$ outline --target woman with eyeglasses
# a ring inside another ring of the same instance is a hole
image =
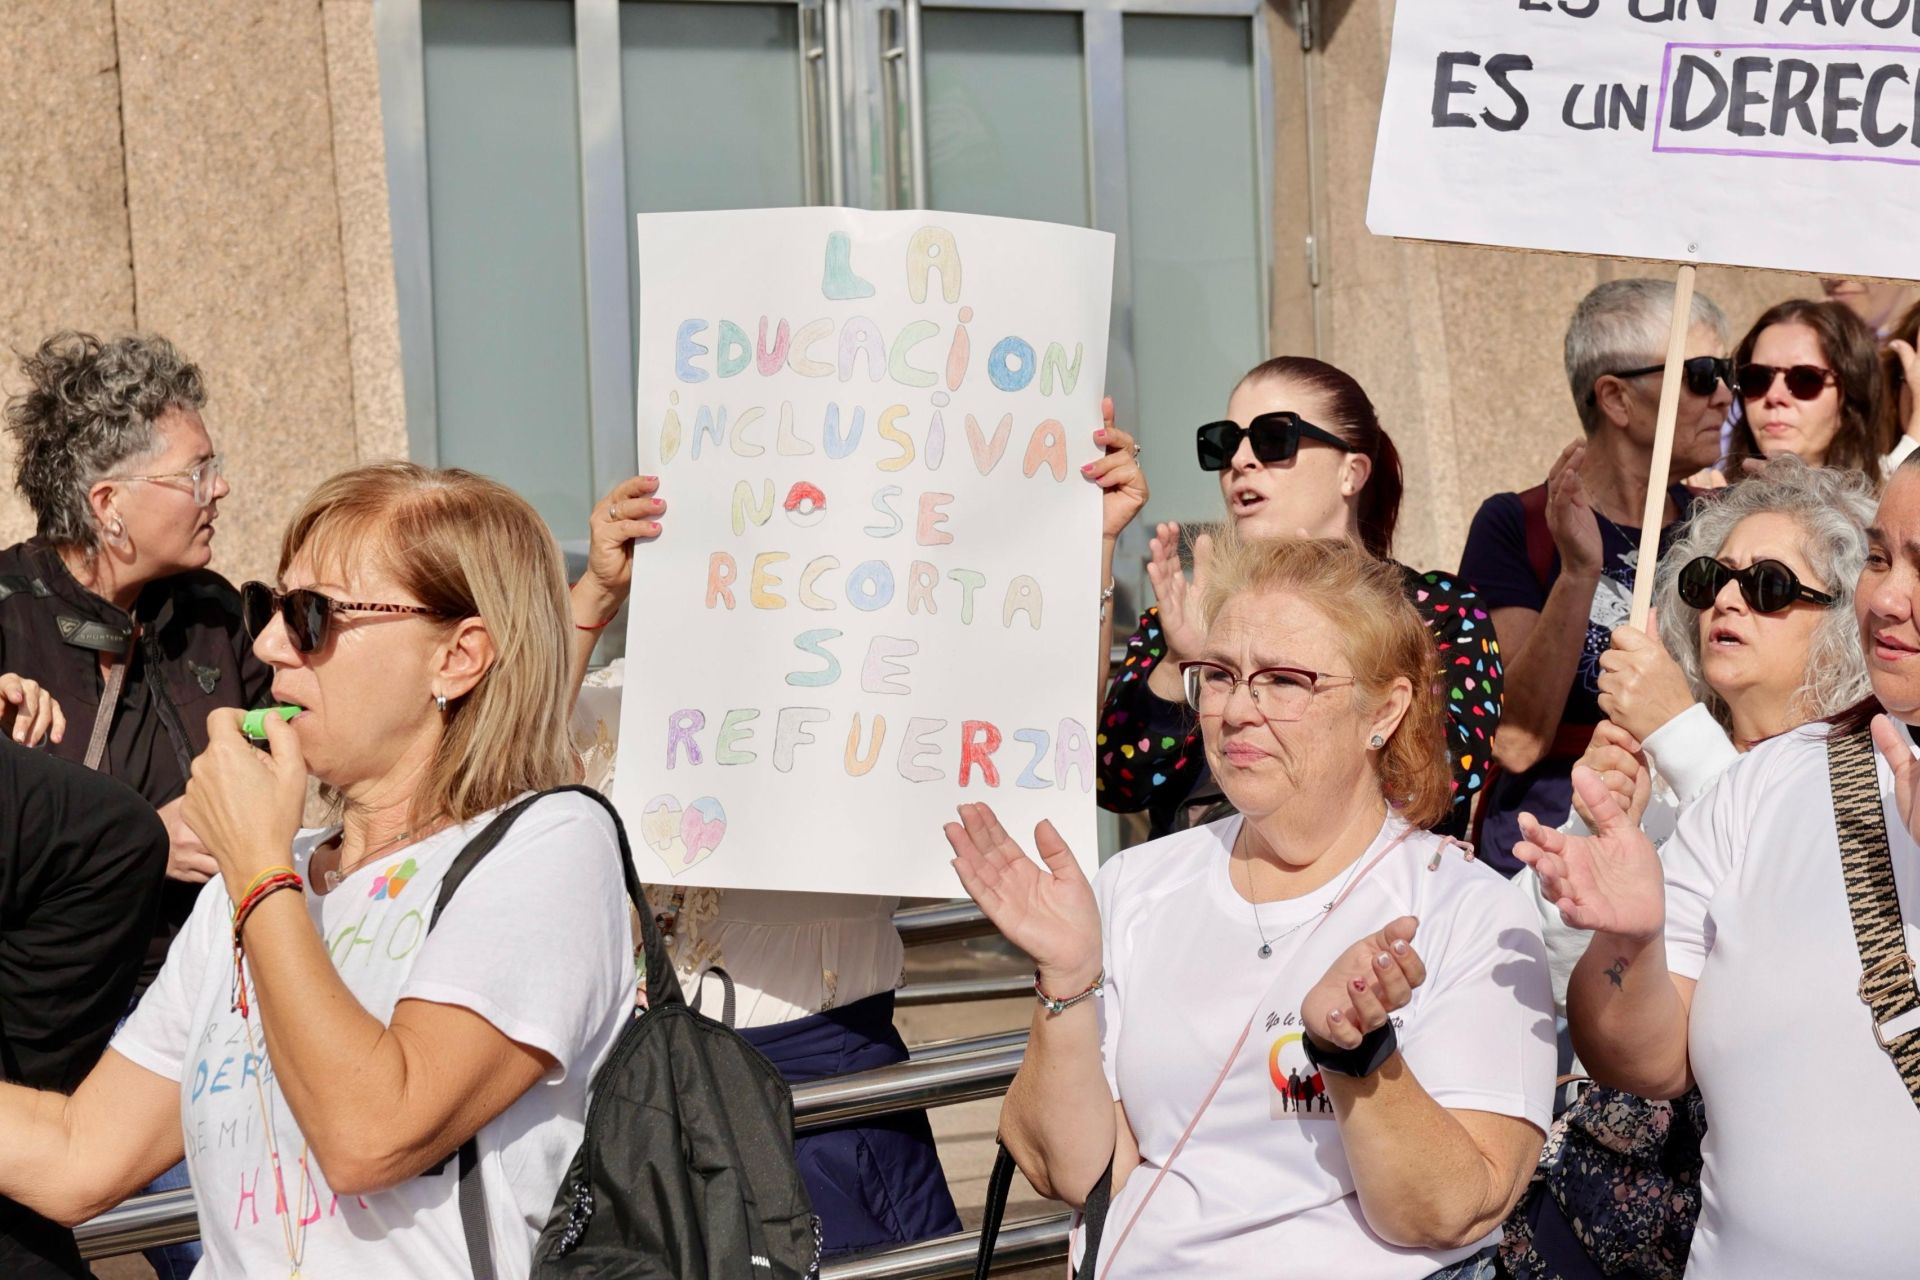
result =
[[[507,804],[572,783],[579,768],[567,738],[570,627],[560,551],[536,511],[504,486],[464,472],[393,463],[358,468],[321,483],[287,527],[276,586],[246,584],[245,620],[278,702],[302,709],[289,720],[264,716],[265,751],[243,736],[243,712],[222,708],[205,716],[209,746],[194,762],[185,812],[218,864],[155,984],[71,1099],[0,1085],[0,1193],[67,1224],[111,1207],[185,1152],[192,1168],[206,1261],[198,1274],[219,1277],[342,1276],[422,1280],[474,1276],[481,1243],[502,1280],[527,1277],[535,1240],[584,1131],[589,1082],[635,1007],[635,967],[617,828],[601,804],[577,794],[540,795],[476,863],[459,856]],[[302,829],[310,778],[334,804],[332,824]],[[483,1188],[484,1218],[462,1214],[468,1177]],[[457,867],[458,895],[442,896]]]
[[[112,775],[158,809],[170,839],[158,916],[135,992],[146,991],[217,863],[180,815],[191,760],[207,747],[206,715],[216,707],[252,707],[265,697],[272,675],[248,648],[235,589],[209,567],[220,501],[230,492],[202,414],[207,395],[201,371],[162,337],[139,335],[102,340],[88,333],[55,333],[20,361],[24,384],[6,405],[6,422],[16,450],[16,485],[37,518],[37,536],[0,551],[0,724],[14,739]],[[189,1243],[148,1253],[163,1276],[192,1267],[200,1251]],[[173,1170],[155,1188],[182,1187],[183,1171]]]
[[[1036,1190],[1079,1207],[1111,1191],[1093,1266],[1085,1233],[1075,1233],[1078,1274],[1116,1280],[1187,1275],[1479,1280],[1490,1276],[1499,1223],[1525,1187],[1548,1123],[1554,1054],[1548,977],[1534,913],[1501,877],[1431,830],[1451,805],[1441,696],[1432,679],[1432,643],[1396,568],[1346,539],[1226,540],[1197,608],[1201,638],[1180,673],[1209,767],[1235,811],[1230,816],[1123,851],[1090,883],[1047,823],[1034,833],[1043,863],[1029,858],[984,805],[968,805],[946,830],[963,885],[1007,938],[1036,960],[1036,999],[1026,1058],[1006,1096],[998,1132]]]
[[[1453,781],[1450,804],[1435,820],[1436,830],[1463,835],[1472,798],[1484,781],[1493,733],[1499,723],[1503,672],[1491,621],[1471,587],[1450,573],[1418,571],[1390,561],[1403,487],[1400,458],[1365,392],[1351,376],[1329,364],[1305,357],[1276,357],[1247,372],[1229,397],[1227,418],[1197,431],[1198,464],[1218,475],[1229,528],[1237,538],[1339,538],[1392,565],[1437,648],[1445,721],[1445,743]],[[1144,612],[1103,708],[1097,770],[1100,804],[1116,813],[1147,809],[1155,836],[1187,826],[1221,805],[1223,795],[1210,775],[1197,726],[1182,701],[1178,667],[1201,643],[1194,602],[1205,587],[1214,540],[1205,533],[1194,541],[1191,583],[1180,565],[1181,526],[1169,523],[1156,528],[1149,571],[1158,604]]]
[[[1812,468],[1785,454],[1699,510],[1660,564],[1656,588],[1658,637],[1623,627],[1601,659],[1600,704],[1606,715],[1581,763],[1602,782],[1616,804],[1661,850],[1682,817],[1743,754],[1802,725],[1838,714],[1864,699],[1871,688],[1851,603],[1874,511],[1871,480],[1857,471]],[[1700,1139],[1708,1124],[1697,1088],[1672,1101],[1654,1101],[1595,1086],[1556,1125],[1537,1187],[1509,1225],[1502,1270],[1514,1280],[1587,1280],[1602,1275],[1658,1280],[1681,1275],[1699,1208]],[[1566,922],[1531,866],[1515,878],[1536,902],[1553,970],[1556,1004],[1564,1012],[1569,981],[1593,935]],[[1593,833],[1592,809],[1576,794],[1575,813],[1559,830],[1582,838]]]
[[[1837,303],[1792,299],[1762,314],[1739,344],[1733,359],[1736,410],[1726,474],[1737,480],[1744,462],[1793,453],[1810,465],[1854,469],[1880,481],[1885,459],[1896,444],[1875,335],[1852,311]]]

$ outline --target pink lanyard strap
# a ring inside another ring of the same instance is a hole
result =
[[[1100,1280],[1106,1280],[1125,1242],[1164,1178],[1175,1162],[1211,1105],[1232,1070],[1271,991],[1270,987],[1241,1030],[1221,1069],[1186,1128],[1156,1172],[1144,1195],[1128,1219],[1100,1271]],[[1330,904],[1306,936],[1310,940],[1367,875],[1411,835],[1415,829],[1408,827],[1377,854],[1353,877]]]

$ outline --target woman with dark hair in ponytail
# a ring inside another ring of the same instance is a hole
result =
[[[1285,356],[1267,360],[1244,375],[1229,399],[1226,419],[1199,427],[1196,446],[1201,469],[1218,472],[1231,534],[1238,539],[1341,538],[1357,543],[1378,559],[1389,560],[1404,485],[1399,456],[1362,387],[1344,371],[1312,358]],[[1103,707],[1098,772],[1101,806],[1120,813],[1147,809],[1155,837],[1217,816],[1223,801],[1198,748],[1198,727],[1183,701],[1179,663],[1196,654],[1201,642],[1193,600],[1205,579],[1213,548],[1211,535],[1201,534],[1193,544],[1194,575],[1190,582],[1180,563],[1181,527],[1164,523],[1155,530],[1149,573],[1158,603],[1144,614]],[[1501,668],[1490,620],[1471,589],[1452,574],[1399,567],[1406,593],[1435,639],[1447,713],[1447,745],[1454,786],[1449,815],[1433,828],[1447,834],[1464,834],[1471,797],[1480,785],[1500,711]]]

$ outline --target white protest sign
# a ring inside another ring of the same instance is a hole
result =
[[[1100,492],[1079,470],[1098,456],[1114,238],[1077,228],[944,213],[792,209],[639,215],[638,424],[641,471],[658,475],[669,508],[660,540],[637,551],[615,799],[630,825],[642,878],[680,885],[945,897],[962,893],[941,830],[960,802],[987,801],[1025,844],[1039,819],[1051,819],[1091,873],[1095,865],[1094,747],[1099,599]]]
[[[1397,10],[1367,221],[1376,234],[1543,250],[1797,270],[1841,277],[1920,278],[1920,242],[1906,232],[1901,215],[1920,206],[1920,0],[1402,0]]]

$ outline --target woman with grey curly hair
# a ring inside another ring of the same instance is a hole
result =
[[[1835,716],[1866,699],[1872,690],[1853,606],[1875,508],[1870,477],[1855,469],[1812,468],[1788,453],[1700,508],[1660,563],[1655,589],[1657,637],[1623,627],[1600,660],[1600,704],[1607,713],[1581,763],[1598,775],[1622,811],[1661,849],[1675,832],[1682,811],[1706,794],[1743,752],[1802,725]],[[1682,1274],[1699,1204],[1700,1141],[1708,1120],[1697,1088],[1666,1102],[1594,1086],[1575,1102],[1550,1135],[1535,1188],[1509,1221],[1501,1262],[1507,1280],[1567,1280],[1605,1273],[1660,1280]],[[1565,1013],[1569,982],[1593,935],[1568,923],[1531,864],[1516,879],[1541,913],[1559,1012]],[[1576,811],[1559,830],[1575,837],[1592,834],[1591,810],[1576,791]]]
[[[272,672],[254,656],[243,629],[238,591],[208,567],[219,502],[230,491],[201,413],[207,395],[200,370],[163,338],[137,334],[108,339],[62,331],[20,358],[25,385],[5,406],[6,426],[16,448],[18,489],[36,514],[37,536],[0,551],[0,732],[119,779],[156,808],[168,831],[168,862],[155,925],[133,996],[150,984],[216,861],[180,815],[191,762],[207,745],[207,716],[218,707],[253,707],[268,697]],[[49,975],[51,1006],[63,1010],[60,1034],[78,1036],[125,1013],[127,996],[88,989],[108,956],[63,956]],[[176,1245],[154,1263],[161,1276],[183,1274],[198,1252]],[[85,1274],[76,1254],[67,1255],[72,1274]]]

